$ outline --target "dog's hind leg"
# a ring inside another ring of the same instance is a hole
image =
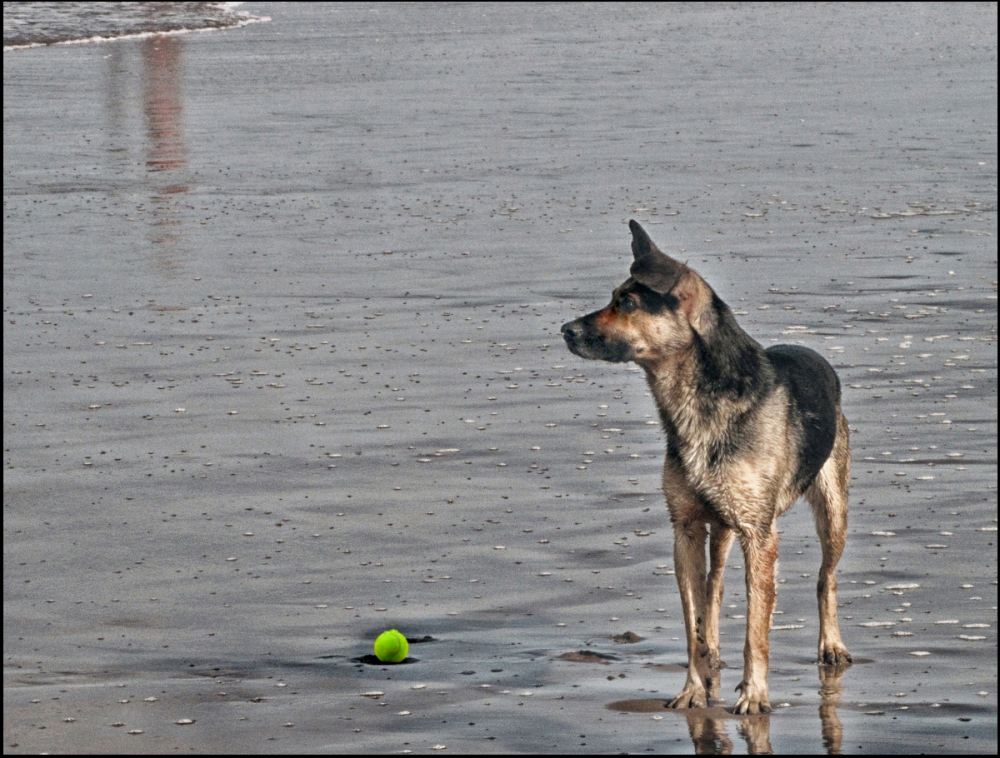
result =
[[[838,626],[835,570],[845,545],[847,532],[847,511],[850,459],[849,432],[846,418],[838,411],[837,431],[833,450],[814,481],[805,494],[812,508],[822,552],[822,560],[817,587],[820,625],[818,656],[820,663],[839,664],[851,662],[851,657],[843,643]]]
[[[717,689],[719,678],[718,671],[721,666],[719,628],[722,601],[724,589],[723,582],[723,574],[735,534],[731,528],[714,522],[710,528],[710,539],[709,544],[710,566],[707,583],[707,598],[708,608],[707,613],[706,640],[709,651],[709,664],[712,671],[712,690]],[[709,697],[718,697],[718,693],[710,690]]]
[[[705,707],[708,703],[707,687],[710,683],[709,654],[706,633],[707,618],[705,545],[707,536],[706,524],[702,521],[685,520],[674,522],[674,557],[675,571],[681,596],[687,640],[688,665],[686,681],[681,692],[667,704],[669,708]]]

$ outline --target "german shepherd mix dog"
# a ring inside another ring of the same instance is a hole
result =
[[[719,622],[725,564],[734,538],[738,539],[744,555],[748,607],[743,676],[734,712],[745,715],[770,711],[768,686],[769,634],[775,602],[778,547],[776,519],[803,494],[811,505],[823,554],[817,589],[820,621],[818,652],[820,664],[845,664],[852,661],[838,629],[835,570],[845,544],[850,454],[847,422],[840,408],[840,383],[832,367],[818,353],[800,346],[778,345],[765,349],[739,327],[732,312],[696,271],[662,253],[635,220],[630,221],[634,259],[628,279],[615,290],[609,305],[561,327],[568,348],[581,358],[618,362],[633,361],[644,369],[666,436],[663,488],[675,534],[674,563],[685,619],[689,665],[684,689],[667,705],[674,708],[702,707],[719,692]],[[706,570],[705,540],[709,542],[710,568]]]

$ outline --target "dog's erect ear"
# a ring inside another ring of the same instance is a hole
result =
[[[655,244],[638,222],[633,219],[628,223],[633,236],[632,247],[635,260],[637,261],[650,255],[662,254]]]
[[[679,307],[694,330],[704,335],[710,331],[715,321],[711,307],[713,291],[694,270],[662,253],[651,240],[646,232],[634,219],[629,223],[633,236],[632,247],[635,259],[630,269],[631,276],[638,282],[663,295],[671,294],[678,299]]]
[[[688,267],[661,252],[636,220],[630,220],[629,224],[633,237],[632,246],[634,261],[629,272],[635,280],[661,294],[666,295],[674,288]]]

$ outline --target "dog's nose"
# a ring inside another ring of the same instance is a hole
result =
[[[573,339],[579,337],[582,331],[581,327],[577,321],[573,321],[565,324],[561,327],[561,331],[565,339]]]

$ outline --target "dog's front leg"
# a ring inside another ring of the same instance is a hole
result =
[[[744,652],[744,679],[736,688],[740,693],[734,708],[734,713],[741,714],[767,713],[771,711],[767,679],[769,660],[769,633],[774,605],[778,547],[776,524],[772,521],[768,526],[753,526],[745,528],[740,536],[745,559],[745,568],[747,599],[747,628]]]
[[[715,671],[722,666],[720,654],[719,626],[724,588],[723,583],[723,576],[727,560],[735,534],[731,528],[714,522],[711,526],[709,546],[710,566],[707,585],[707,617],[706,638],[709,650],[710,666],[713,671],[714,684],[718,685],[718,676]],[[710,697],[718,697],[717,693],[710,692]]]
[[[709,651],[706,634],[707,613],[706,592],[706,569],[705,546],[707,536],[706,523],[697,521],[677,521],[674,525],[675,538],[674,551],[675,571],[680,591],[687,638],[688,668],[686,681],[682,691],[667,705],[672,708],[704,707],[708,705],[707,692],[710,677],[709,660]]]

